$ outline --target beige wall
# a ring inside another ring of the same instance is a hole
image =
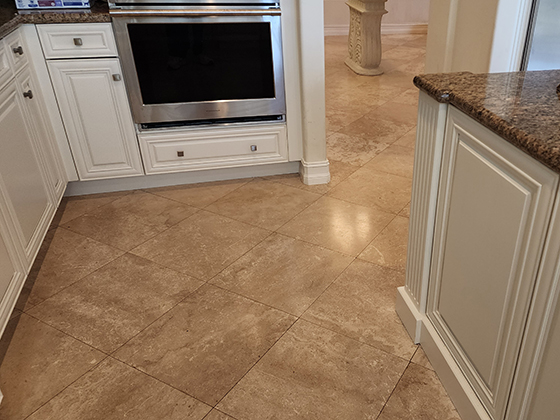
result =
[[[494,35],[495,25],[499,0],[432,0],[430,11],[426,61],[426,73],[466,71],[477,72],[489,72]]]
[[[386,29],[385,32],[392,30],[396,32],[408,32],[407,28],[412,28],[427,24],[429,11],[429,4],[430,0],[387,0],[386,7],[388,13],[384,15],[382,23]],[[348,7],[345,0],[324,0],[324,17],[326,33],[339,29],[348,28],[349,22],[349,16]]]

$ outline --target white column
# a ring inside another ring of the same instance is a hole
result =
[[[326,155],[325,102],[324,38],[323,5],[323,0],[298,0],[299,18],[300,64],[302,109],[303,159],[301,163],[301,176],[304,183],[310,185],[329,183],[330,179],[329,165]]]
[[[420,339],[421,321],[426,311],[427,294],[430,271],[438,189],[448,104],[440,104],[423,92],[420,92],[417,135],[415,149],[414,169],[409,228],[408,250],[406,272],[406,285],[399,289],[396,306],[397,312],[410,335],[417,344]]]
[[[381,24],[382,16],[386,13],[385,6],[386,0],[349,0],[347,4],[350,10],[350,31],[348,39],[348,49],[349,55],[345,62],[357,74],[373,76],[382,74],[383,72],[379,67],[382,55],[381,38]]]

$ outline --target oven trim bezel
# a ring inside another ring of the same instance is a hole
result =
[[[256,13],[246,13],[248,9],[239,13],[229,10],[225,14],[215,13],[214,9],[202,14],[199,10],[195,12],[191,9],[184,13],[180,11],[171,10],[131,10],[123,11],[119,10],[111,11],[115,36],[123,70],[124,79],[134,120],[137,124],[193,121],[209,119],[241,118],[263,116],[286,115],[286,107],[281,24],[281,17],[278,10],[260,10]],[[232,23],[261,22],[266,22],[270,23],[275,90],[275,98],[267,98],[175,103],[144,105],[127,28],[129,23],[178,23],[194,23],[209,24],[222,22]]]

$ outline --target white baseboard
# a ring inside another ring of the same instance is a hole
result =
[[[420,340],[422,321],[422,315],[418,310],[406,291],[405,286],[397,288],[396,310],[405,328],[415,344],[419,344]]]
[[[396,310],[405,328],[416,343],[420,343],[424,351],[456,408],[463,420],[492,420],[489,416],[450,352],[437,332],[425,314],[420,313],[404,287],[398,287]]]
[[[244,167],[223,169],[205,170],[181,173],[163,174],[101,180],[69,182],[65,196],[71,196],[148,188],[216,181],[247,178],[285,174],[292,173],[297,173],[300,168],[300,161],[292,162]]]
[[[328,160],[323,161],[319,162],[306,162],[302,160],[300,166],[300,175],[303,183],[307,185],[314,185],[325,184],[330,181],[330,177],[329,164]]]
[[[381,24],[381,34],[427,34],[428,25],[424,23],[413,23],[409,24]],[[324,30],[325,36],[335,36],[348,35],[349,31],[349,27],[348,23],[343,25],[325,25]]]
[[[463,420],[492,420],[473,390],[452,355],[443,342],[440,336],[427,319],[422,320],[421,338],[420,343],[424,351],[457,410]]]

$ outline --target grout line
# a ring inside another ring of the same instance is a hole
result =
[[[382,414],[386,407],[401,381],[408,368],[412,362],[410,361],[409,361],[406,366],[390,394],[389,395],[386,401],[381,410],[376,418],[376,420],[380,419]]]
[[[26,419],[30,418],[32,416],[38,411],[61,394],[67,389],[75,383],[86,375],[94,370],[102,363],[110,357],[106,355],[100,361],[88,370],[66,386],[59,392],[56,394],[51,398],[42,404],[35,410],[27,416],[24,418]]]
[[[251,371],[252,371],[259,362],[264,359],[264,358],[277,343],[286,335],[299,320],[298,317],[280,336],[263,354],[245,373],[230,389],[215,405],[216,408],[222,400],[223,401],[231,392],[247,375]]]

